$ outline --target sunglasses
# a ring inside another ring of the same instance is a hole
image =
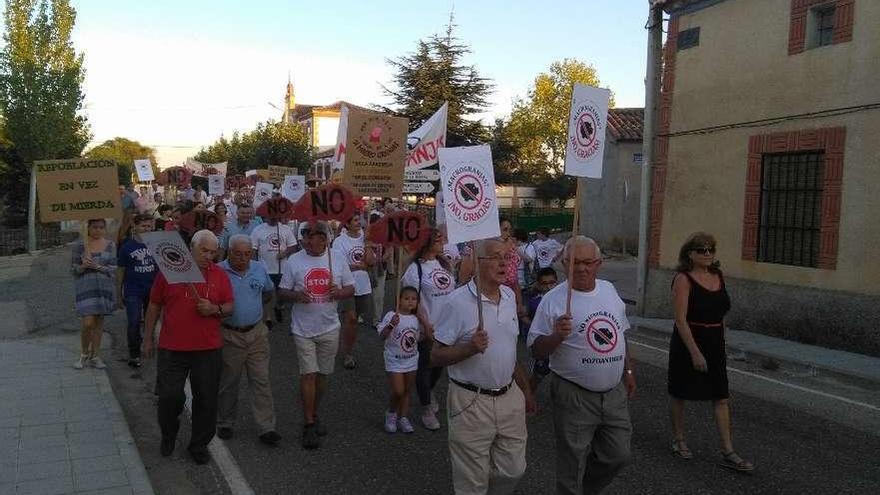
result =
[[[711,246],[705,246],[701,247],[693,248],[692,251],[697,253],[699,254],[708,255],[715,254],[716,252],[716,248]]]

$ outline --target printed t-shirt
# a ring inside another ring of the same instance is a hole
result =
[[[168,284],[163,274],[159,273],[156,278],[150,294],[150,301],[163,307],[162,327],[159,337],[158,347],[162,349],[181,351],[209,350],[220,348],[223,344],[219,318],[213,315],[206,317],[201,316],[197,310],[197,300],[189,283]],[[200,298],[208,299],[212,304],[222,305],[233,301],[233,291],[228,278],[224,271],[212,262],[203,273],[206,282],[192,284]]]
[[[442,304],[445,297],[455,289],[455,277],[441,265],[439,261],[435,260],[417,260],[409,265],[401,280],[401,287],[411,286],[417,289],[420,295],[420,305],[429,322],[436,324],[435,318],[431,318]],[[419,273],[417,263],[421,264],[422,271],[421,282],[419,278]]]
[[[255,227],[250,236],[251,242],[258,255],[258,259],[264,263],[269,274],[277,274],[281,273],[281,267],[283,260],[278,260],[278,253],[285,251],[290,247],[297,245],[297,241],[292,230],[287,225],[279,224],[275,226],[271,226],[267,223],[263,223]]]
[[[515,296],[512,289],[503,285],[499,287],[501,294],[498,306],[488,298],[483,296],[482,311],[485,331],[488,335],[489,345],[483,353],[478,353],[464,360],[446,367],[449,377],[460,382],[472,384],[482,388],[495,389],[503,387],[511,383],[516,363],[519,329]],[[435,325],[435,340],[449,346],[470,341],[478,324],[476,293],[474,283],[470,282],[450,293],[440,311],[443,316]]]
[[[304,250],[289,257],[282,265],[282,277],[278,287],[289,290],[304,291],[311,298],[309,303],[296,302],[292,306],[291,333],[303,337],[313,337],[340,329],[340,324],[337,313],[337,301],[329,299],[329,292],[331,283],[327,252],[320,256],[311,256]],[[332,254],[332,270],[333,282],[339,289],[354,285],[354,278],[340,251],[334,250]]]
[[[562,248],[562,245],[554,239],[549,238],[545,240],[536,240],[532,242],[534,248],[536,253],[536,258],[539,268],[551,267],[554,259]]]
[[[522,264],[522,260],[515,246],[509,246],[507,251],[504,255],[506,263],[505,266],[505,272],[506,272],[504,284],[512,288],[516,287],[519,283],[518,274],[521,270]]]
[[[384,343],[384,351],[385,371],[403,373],[417,370],[418,364],[418,343],[420,335],[420,326],[416,316],[400,314],[398,323],[389,334]],[[395,313],[394,311],[389,311],[382,320],[377,329],[380,334],[390,323]]]
[[[556,349],[550,356],[550,369],[563,378],[591,391],[604,392],[613,388],[619,383],[624,369],[626,352],[625,331],[629,329],[630,325],[625,313],[625,306],[611,282],[597,279],[595,288],[588,292],[573,290],[571,303],[572,317],[572,332]],[[538,336],[552,334],[555,321],[566,312],[567,282],[563,282],[548,292],[539,304],[527,337],[527,345],[531,348]]]
[[[118,255],[117,266],[124,269],[123,288],[124,297],[139,297],[143,298],[149,296],[158,268],[146,245],[132,238],[123,243]]]
[[[349,265],[363,263],[365,255],[364,233],[362,229],[358,237],[353,238],[347,233],[340,234],[332,243],[333,248],[341,253]],[[352,273],[355,283],[355,296],[370,294],[372,291],[369,274],[366,270],[353,270]]]

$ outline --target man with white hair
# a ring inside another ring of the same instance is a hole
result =
[[[150,301],[145,318],[145,333],[143,345],[143,358],[151,359],[154,349],[153,334],[158,319],[162,314],[162,326],[157,347],[157,368],[158,420],[162,433],[160,453],[169,457],[173,452],[179,427],[179,416],[183,409],[185,400],[184,385],[189,375],[193,397],[192,434],[188,449],[196,464],[205,464],[211,460],[207,447],[214,435],[216,427],[219,385],[222,367],[222,353],[223,339],[220,330],[220,322],[233,312],[233,292],[228,278],[224,271],[212,262],[218,248],[218,240],[210,230],[200,230],[192,236],[191,249],[195,263],[200,269],[206,282],[169,284],[162,273],[157,276],[150,294]]]
[[[592,239],[578,235],[566,242],[562,262],[568,267],[573,262],[572,277],[548,292],[539,304],[528,334],[527,343],[535,359],[549,358],[552,373],[551,392],[557,456],[556,490],[558,494],[589,494],[601,492],[631,459],[630,440],[632,431],[628,409],[628,399],[634,395],[636,386],[632,364],[627,352],[625,333],[630,327],[623,302],[611,282],[596,279],[602,261],[600,249]],[[567,299],[569,283],[572,288],[569,314]]]

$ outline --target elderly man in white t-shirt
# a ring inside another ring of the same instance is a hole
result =
[[[283,300],[292,301],[291,332],[294,336],[300,373],[300,388],[303,407],[304,423],[302,442],[304,449],[314,449],[320,446],[319,436],[326,435],[326,429],[318,420],[317,411],[322,396],[326,390],[326,377],[333,372],[339,340],[340,323],[337,312],[337,302],[354,295],[354,279],[346,261],[335,252],[332,257],[332,277],[330,268],[327,244],[329,229],[325,222],[305,223],[301,228],[304,249],[290,257],[282,266],[282,276],[279,286],[279,294]]]
[[[526,413],[535,411],[534,397],[529,388],[527,377],[517,362],[518,325],[516,299],[511,289],[502,285],[506,275],[505,245],[497,239],[479,242],[475,253],[479,259],[479,275],[482,301],[483,329],[478,328],[476,285],[472,281],[449,294],[440,313],[445,316],[437,321],[434,337],[437,343],[432,350],[431,358],[433,366],[446,366],[450,381],[447,399],[449,442],[455,493],[459,494],[512,493],[526,468]]]
[[[527,343],[536,359],[550,358],[550,368],[553,373],[551,388],[557,456],[557,494],[599,493],[611,482],[617,473],[631,459],[630,440],[632,431],[628,409],[628,399],[634,395],[636,386],[631,363],[627,351],[625,333],[630,327],[625,311],[625,306],[611,282],[596,279],[602,261],[600,249],[592,239],[577,235],[566,243],[562,262],[567,266],[573,253],[571,314],[567,312],[568,281],[558,285],[544,296],[538,307],[527,338]]]

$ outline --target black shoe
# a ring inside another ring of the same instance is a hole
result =
[[[161,442],[160,448],[160,452],[163,457],[167,457],[171,455],[175,449],[176,443],[176,436],[163,436]]]
[[[316,417],[315,420],[315,424],[317,435],[320,437],[326,436],[328,433],[328,431],[325,424],[322,422]]]
[[[191,450],[190,454],[192,458],[196,464],[201,465],[207,464],[211,460],[211,456],[207,450]]]
[[[259,440],[263,443],[269,445],[274,446],[280,441],[282,437],[278,433],[273,430],[259,435]]]
[[[127,363],[129,367],[134,368],[139,368],[142,366],[142,362],[140,358],[130,358]]]
[[[219,427],[217,430],[217,436],[221,439],[225,440],[229,439],[233,437],[233,432],[232,428],[228,427]]]
[[[306,424],[303,429],[302,444],[303,448],[310,450],[316,449],[320,446],[320,442],[318,437],[316,425],[313,423],[311,424]]]

